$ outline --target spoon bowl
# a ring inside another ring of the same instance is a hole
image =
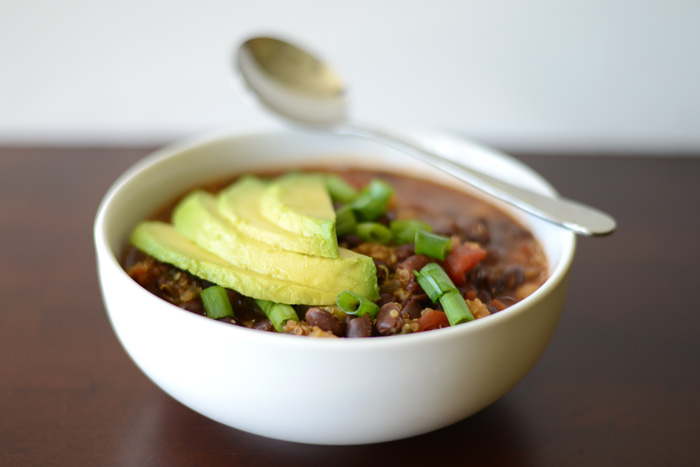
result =
[[[336,73],[320,59],[296,45],[277,38],[257,37],[245,41],[238,49],[235,62],[240,76],[247,87],[267,109],[296,125],[308,130],[359,137],[385,144],[441,170],[477,188],[522,210],[579,234],[589,236],[608,235],[616,229],[616,222],[611,216],[596,209],[566,198],[545,196],[507,183],[473,169],[469,169],[455,162],[396,135],[379,129],[348,122],[348,102],[344,85]]]
[[[318,59],[297,46],[281,40],[272,38],[254,38],[245,42],[238,51],[236,59],[238,68],[247,86],[263,105],[273,112],[295,123],[317,126],[332,126],[345,122],[348,114],[345,87],[337,74]]]

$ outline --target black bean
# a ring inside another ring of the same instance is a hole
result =
[[[127,269],[139,262],[140,262],[146,259],[147,255],[141,251],[130,245],[129,245],[125,251],[124,256],[123,263],[125,268]]]
[[[472,284],[468,282],[456,286],[459,291],[462,295],[462,296],[466,296],[468,292],[473,291],[476,293]]]
[[[467,275],[467,281],[472,284],[475,288],[479,288],[484,287],[488,278],[488,272],[484,268],[479,265],[470,271]]]
[[[192,300],[180,303],[180,307],[186,310],[200,315],[206,315],[202,300],[198,297]]]
[[[484,303],[488,303],[492,301],[492,296],[485,290],[480,290],[477,295],[480,300]]]
[[[407,298],[402,304],[401,311],[402,316],[406,317],[410,319],[416,319],[420,318],[423,307],[421,301],[428,296],[425,295],[418,295]]]
[[[503,258],[506,253],[506,249],[501,246],[490,246],[486,248],[487,252],[487,257],[489,261],[494,262],[498,262]]]
[[[254,329],[263,331],[272,332],[276,332],[276,331],[272,323],[269,319],[265,318],[255,322],[253,326]]]
[[[458,231],[458,225],[452,217],[437,217],[429,221],[433,228],[433,232],[440,235],[449,236],[456,234]]]
[[[408,294],[413,295],[418,294],[423,292],[423,290],[420,285],[415,278],[415,277],[412,276],[411,280],[406,284],[405,289]]]
[[[476,242],[482,245],[487,245],[491,240],[491,236],[488,224],[485,219],[478,219],[465,226],[463,234],[466,240]]]
[[[333,314],[326,310],[318,308],[311,308],[306,312],[305,319],[309,325],[318,327],[324,331],[329,332],[337,336],[341,336],[343,333],[343,329],[341,323],[337,320]]]
[[[390,293],[381,293],[380,296],[379,300],[377,301],[377,305],[381,307],[382,306],[387,303],[392,302],[394,299],[394,295]]]
[[[400,332],[404,323],[400,313],[400,304],[393,302],[392,303],[388,303],[381,307],[377,315],[375,325],[378,333],[382,335],[392,335]]]
[[[389,226],[392,219],[388,214],[383,214],[378,218],[373,221],[373,222],[378,223],[384,225],[388,227]]]
[[[506,269],[504,274],[505,278],[505,289],[509,290],[513,290],[516,288],[524,281],[525,277],[524,273],[521,267],[517,266],[511,266]]]
[[[519,266],[510,266],[504,271],[500,273],[496,271],[489,275],[487,282],[489,288],[492,294],[497,295],[506,290],[513,290],[523,282],[524,278],[524,272]]]
[[[415,246],[413,243],[409,243],[396,247],[394,251],[398,262],[400,262],[415,254]]]
[[[226,292],[229,299],[232,305],[239,303],[243,301],[245,297],[238,292],[234,290],[230,289],[226,289]]]
[[[352,234],[342,236],[339,240],[339,243],[345,244],[348,248],[354,248],[361,244],[363,242],[362,238],[356,235]]]
[[[373,259],[377,273],[377,280],[380,285],[389,277],[389,267],[385,261],[379,259],[373,258]]]
[[[348,316],[345,321],[346,327],[346,337],[352,338],[371,337],[372,335],[372,322],[369,315],[365,315],[361,317],[356,317]]]
[[[418,271],[432,260],[424,255],[414,255],[407,258],[398,264],[397,263],[397,269],[400,268],[410,271],[413,278],[413,271]]]

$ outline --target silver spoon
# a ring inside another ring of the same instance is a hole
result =
[[[465,167],[388,133],[349,122],[344,86],[334,71],[316,57],[296,46],[279,39],[266,37],[257,37],[245,41],[237,51],[236,62],[238,71],[244,82],[263,105],[275,113],[307,129],[336,134],[360,137],[383,143],[425,162],[497,198],[507,202],[529,213],[582,235],[593,236],[610,234],[615,230],[616,222],[612,217],[596,209],[568,199],[550,197],[508,184],[495,178]]]

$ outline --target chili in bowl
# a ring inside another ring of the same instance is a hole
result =
[[[549,343],[564,304],[567,280],[575,245],[573,234],[499,204],[441,173],[374,143],[344,138],[275,132],[217,135],[163,149],[139,162],[116,181],[102,202],[94,226],[101,289],[110,321],[123,347],[145,374],[177,400],[210,418],[245,431],[284,440],[321,444],[355,444],[388,441],[424,433],[468,417],[501,397],[533,367]],[[461,139],[432,134],[450,144],[462,163],[477,165],[481,171],[553,196],[553,189],[530,169],[502,154]],[[328,192],[328,201],[318,202],[322,188]],[[321,222],[326,214],[334,218],[331,224]]]

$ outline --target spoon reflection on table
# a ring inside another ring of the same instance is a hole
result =
[[[288,120],[307,129],[333,134],[356,136],[383,143],[433,166],[497,198],[507,202],[524,211],[582,235],[593,236],[611,234],[617,224],[612,217],[596,209],[568,199],[545,196],[504,182],[492,177],[460,165],[401,138],[383,131],[349,122],[345,89],[342,82],[333,70],[313,55],[292,44],[279,39],[267,37],[256,37],[248,40],[241,45],[236,54],[237,69],[245,84],[265,107]]]

